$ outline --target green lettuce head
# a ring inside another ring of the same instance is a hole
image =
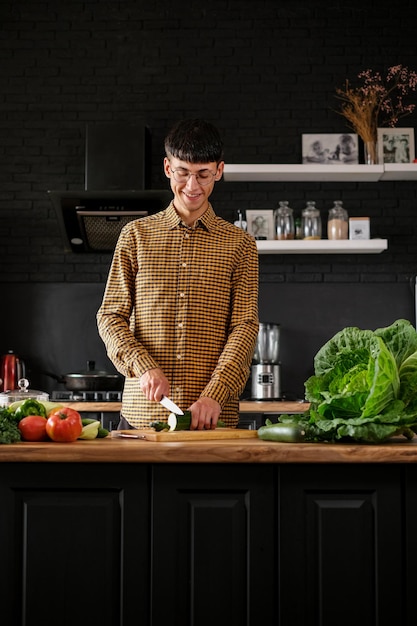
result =
[[[400,385],[399,374],[395,358],[382,339],[370,330],[364,330],[354,327],[348,327],[339,332],[322,347],[316,355],[314,361],[315,375],[306,381],[306,399],[311,402],[315,411],[326,420],[341,417],[345,419],[354,418],[364,418],[381,413],[398,395]]]

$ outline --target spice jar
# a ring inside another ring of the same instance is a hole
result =
[[[290,240],[294,239],[294,232],[295,234],[294,223],[293,211],[288,205],[288,201],[279,201],[279,207],[276,211],[275,218],[276,235],[276,239],[281,240]]]
[[[313,201],[309,201],[306,204],[306,208],[302,212],[302,217],[301,224],[302,238],[305,240],[317,240],[321,239],[322,230],[322,226],[320,212],[316,207],[316,203]]]
[[[342,201],[334,201],[334,206],[329,212],[327,228],[328,240],[343,240],[348,239],[349,224],[348,223],[348,212],[344,209]]]

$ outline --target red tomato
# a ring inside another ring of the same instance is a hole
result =
[[[22,438],[27,441],[44,441],[48,439],[46,428],[47,419],[45,417],[38,415],[30,415],[21,419],[18,424],[18,427],[21,433]]]
[[[46,425],[46,431],[48,435],[53,441],[60,442],[71,442],[76,441],[81,434],[82,430],[82,422],[80,413],[68,407],[63,407],[49,414]]]

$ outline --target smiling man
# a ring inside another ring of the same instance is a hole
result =
[[[119,428],[146,427],[153,420],[167,420],[167,411],[158,402],[167,395],[180,407],[192,411],[192,429],[215,429],[220,416],[227,426],[234,427],[238,424],[239,397],[246,384],[258,331],[258,257],[255,239],[247,233],[216,215],[209,201],[216,182],[221,179],[224,166],[222,141],[217,129],[205,120],[193,119],[177,122],[165,139],[164,171],[171,184],[174,199],[164,211],[129,223],[122,230],[114,254],[102,303],[97,315],[99,331],[114,366],[126,377]]]

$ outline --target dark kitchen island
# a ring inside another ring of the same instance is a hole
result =
[[[284,444],[265,442],[255,438],[223,441],[162,442],[112,438],[68,444],[46,443],[23,443],[0,446],[0,535],[3,539],[0,564],[2,599],[2,625],[195,626],[346,626],[410,626],[415,620],[414,599],[417,582],[417,443],[400,440],[374,446],[339,444]]]

